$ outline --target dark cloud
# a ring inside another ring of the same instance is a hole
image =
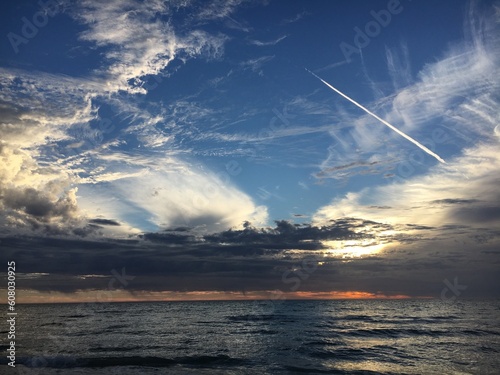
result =
[[[75,278],[79,275],[93,274],[108,275],[112,269],[126,268],[129,273],[139,276],[142,281],[131,289],[162,290],[209,290],[215,288],[226,290],[274,289],[282,284],[281,275],[286,269],[292,269],[306,257],[326,250],[321,240],[364,238],[372,238],[372,233],[357,233],[351,227],[359,227],[362,222],[356,219],[344,219],[322,228],[309,225],[296,225],[286,221],[277,221],[275,228],[257,229],[247,222],[243,230],[230,230],[202,236],[189,232],[184,228],[156,233],[147,233],[133,240],[102,240],[43,237],[11,237],[2,239],[2,260],[15,259],[19,266],[19,272],[30,273],[46,273],[44,284],[26,280],[30,287],[35,289],[48,288],[53,275],[53,290],[71,291],[78,289],[92,289],[99,280],[92,281]],[[59,283],[60,277],[68,277],[68,283]],[[151,285],[143,285],[150,279]]]
[[[173,233],[166,231],[167,232],[151,233],[147,233],[140,236],[146,240],[153,242],[156,242],[170,244],[180,244],[191,243],[196,241],[196,237],[191,234],[187,234]]]
[[[466,222],[485,223],[500,222],[500,206],[477,206],[473,207],[464,207],[453,211],[453,216]]]
[[[285,220],[276,221],[276,227],[271,229],[262,229],[253,228],[248,222],[243,230],[230,230],[211,235],[204,236],[206,241],[214,243],[234,243],[257,244],[265,245],[270,248],[279,248],[283,249],[287,248],[298,249],[321,249],[323,247],[319,241],[324,240],[367,238],[371,238],[373,235],[369,233],[358,233],[353,230],[354,229],[372,222],[355,219],[348,219],[332,221],[330,225],[321,227],[313,226],[306,224],[293,224]]]
[[[395,175],[386,173],[386,172],[393,169],[392,163],[395,161],[391,159],[386,160],[368,161],[354,161],[341,165],[335,165],[324,168],[313,176],[319,179],[329,178],[338,179],[348,179],[357,175],[383,174],[387,178]]]
[[[116,221],[107,219],[92,219],[88,221],[90,222],[89,223],[100,225],[116,226],[120,226],[121,224]]]
[[[406,224],[405,227],[409,228],[407,229],[422,230],[429,230],[434,229],[433,227],[422,225],[410,224]]]
[[[76,205],[70,200],[64,196],[54,202],[47,196],[41,192],[31,188],[27,188],[23,189],[6,189],[3,193],[3,201],[5,206],[12,209],[21,210],[30,215],[40,218],[46,218],[54,216],[59,216],[65,218],[70,217],[76,210]]]
[[[435,200],[430,203],[439,204],[444,204],[448,205],[457,204],[468,204],[473,203],[480,202],[479,200],[475,199],[442,199],[438,200]]]
[[[473,230],[482,237],[481,252],[472,251],[479,241],[472,242],[471,228],[466,234],[454,235],[445,240],[429,239],[422,235],[413,236],[400,232],[384,238],[384,242],[398,241],[383,253],[360,258],[324,257],[327,248],[321,241],[335,240],[342,241],[361,240],[360,248],[376,242],[375,233],[392,227],[378,222],[349,218],[342,218],[322,227],[305,224],[298,225],[282,220],[272,228],[255,228],[248,221],[241,230],[229,230],[203,236],[184,227],[156,233],[147,233],[131,239],[113,239],[53,237],[5,237],[1,239],[0,262],[15,260],[20,274],[36,276],[19,279],[19,288],[46,291],[74,292],[78,290],[105,289],[114,271],[120,273],[123,268],[127,275],[136,276],[127,287],[128,291],[139,294],[143,291],[209,291],[213,290],[238,292],[263,290],[300,291],[343,291],[354,290],[415,295],[439,295],[443,286],[443,279],[458,276],[477,289],[477,293],[489,294],[492,288],[479,288],[482,282],[478,275],[482,275],[498,282],[498,257],[499,233]],[[408,226],[425,234],[425,228]],[[475,262],[469,262],[473,253]]]
[[[330,177],[336,173],[334,172],[340,171],[369,166],[373,166],[378,164],[380,163],[376,161],[372,162],[360,161],[356,161],[344,165],[334,166],[325,168],[319,172],[315,174],[315,177],[320,178],[326,177]]]

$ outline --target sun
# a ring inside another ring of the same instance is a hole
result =
[[[323,245],[328,248],[325,252],[325,256],[339,258],[359,258],[376,254],[383,250],[386,245],[387,244],[379,242],[376,240],[371,239],[369,240],[345,240],[341,241],[337,240],[331,241],[322,241]]]

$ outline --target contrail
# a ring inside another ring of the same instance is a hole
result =
[[[398,129],[366,108],[349,97],[341,92],[324,80],[306,68],[304,69],[307,71],[337,93],[357,106],[363,110],[367,113],[375,118],[394,131],[414,144],[430,155],[432,156],[442,163],[447,163],[440,156],[433,152],[423,145]]]

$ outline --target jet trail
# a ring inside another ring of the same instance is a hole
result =
[[[442,163],[447,163],[440,156],[433,152],[423,145],[417,141],[401,131],[386,121],[370,111],[366,108],[349,97],[341,92],[324,80],[311,71],[306,68],[304,69],[307,71],[326,85],[337,93],[357,106],[373,117],[375,118],[394,131],[414,144],[430,155],[432,156]]]

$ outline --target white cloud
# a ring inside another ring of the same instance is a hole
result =
[[[222,230],[239,225],[247,219],[258,225],[265,225],[267,221],[267,208],[260,206],[256,206],[250,197],[232,185],[228,174],[219,175],[193,167],[175,158],[167,158],[151,155],[106,154],[99,156],[101,160],[100,165],[107,167],[96,172],[87,182],[93,183],[80,188],[79,205],[90,213],[99,208],[98,214],[146,230],[156,230],[167,227],[184,226],[201,227],[208,231]]]
[[[140,2],[133,0],[115,0],[107,2],[97,2],[88,0],[80,3],[73,13],[74,17],[89,28],[80,35],[82,40],[94,42],[98,47],[104,47],[109,66],[104,67],[100,73],[106,81],[107,87],[109,91],[125,90],[131,93],[145,93],[144,82],[142,78],[148,75],[157,75],[172,61],[177,57],[184,60],[202,55],[208,58],[218,58],[223,52],[223,47],[227,38],[222,35],[211,35],[201,30],[191,30],[185,35],[181,35],[175,32],[169,21],[170,10],[168,3],[157,1]]]
[[[465,150],[462,156],[449,161],[447,165],[437,165],[431,169],[427,175],[414,177],[402,182],[366,188],[358,192],[352,192],[341,198],[334,199],[330,204],[319,209],[314,216],[315,223],[324,223],[331,219],[337,219],[341,217],[355,217],[393,224],[414,224],[435,226],[450,225],[484,225],[485,220],[500,222],[500,196],[496,188],[500,182],[499,174],[500,168],[500,155],[497,142]],[[475,218],[471,221],[473,213]]]
[[[65,131],[73,125],[86,123],[96,118],[96,110],[92,105],[92,98],[99,90],[99,86],[95,81],[55,75],[41,72],[29,73],[18,70],[0,68],[0,84],[3,88],[0,98],[0,112],[3,116],[0,120],[0,138],[3,142],[7,142],[14,147],[30,147],[69,138]]]
[[[270,61],[274,59],[275,57],[274,55],[270,56],[264,56],[247,60],[240,63],[240,66],[244,69],[250,69],[254,72],[259,72],[260,76],[261,75],[263,74],[262,67]]]
[[[282,35],[284,36],[279,37],[276,39],[268,41],[253,40],[249,40],[249,43],[258,46],[273,46],[277,44],[286,38],[287,38],[287,35]]]
[[[0,69],[0,84],[3,88],[0,103],[0,206],[2,213],[0,221],[6,226],[17,227],[25,226],[57,231],[64,227],[71,227],[79,224],[74,183],[74,172],[48,162],[45,150],[52,150],[58,142],[71,140],[68,130],[74,126],[85,125],[96,117],[96,109],[92,104],[92,98],[98,90],[98,85],[93,81],[37,72],[29,73],[18,70]]]
[[[204,2],[202,8],[198,14],[198,18],[202,20],[207,20],[220,19],[228,17],[243,3],[248,0],[212,0]]]
[[[302,19],[306,16],[310,15],[310,13],[305,11],[302,12],[297,14],[293,17],[283,20],[280,24],[282,25],[294,23]]]

